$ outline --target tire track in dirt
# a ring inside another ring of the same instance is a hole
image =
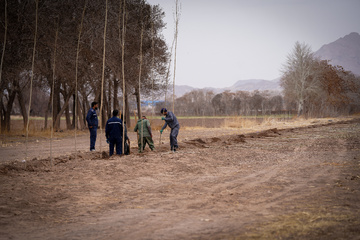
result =
[[[310,196],[316,194],[318,190],[308,190],[311,186],[310,183],[319,182],[323,183],[324,173],[327,169],[320,171],[315,170],[308,172],[313,166],[302,166],[306,161],[310,157],[306,150],[317,144],[317,139],[311,139],[306,146],[296,148],[294,154],[301,152],[293,161],[298,162],[295,166],[285,160],[281,163],[270,167],[265,170],[250,174],[243,178],[238,177],[234,178],[227,175],[235,173],[230,170],[223,167],[224,172],[218,171],[217,174],[227,177],[207,176],[203,176],[202,179],[196,179],[196,183],[188,190],[193,193],[191,197],[192,201],[186,199],[187,205],[183,206],[182,212],[186,212],[186,214],[175,213],[181,204],[174,205],[173,203],[164,201],[160,203],[165,209],[169,209],[175,211],[165,217],[161,216],[164,212],[158,211],[155,213],[153,208],[144,212],[145,215],[140,214],[135,222],[148,218],[150,213],[150,218],[157,218],[157,221],[171,221],[171,223],[162,224],[156,228],[162,230],[155,231],[154,235],[160,238],[159,236],[167,236],[171,233],[181,238],[182,234],[180,229],[186,228],[190,236],[213,234],[211,228],[205,229],[192,227],[195,222],[192,217],[196,211],[196,216],[202,216],[197,210],[201,209],[201,211],[208,210],[216,212],[218,204],[214,204],[214,201],[221,201],[228,206],[236,202],[239,208],[248,213],[241,215],[249,219],[252,214],[262,218],[267,215],[271,217],[274,213],[274,207],[281,208],[285,198],[288,203],[298,200],[302,200],[306,199]],[[270,188],[276,192],[270,196],[266,196],[266,200],[260,200],[257,196],[266,193],[264,186],[270,187],[279,182],[286,187],[281,187],[280,192],[276,193],[277,187]],[[295,184],[292,180],[292,172],[296,170],[300,174],[305,171],[308,175]],[[210,221],[213,226],[220,222],[210,218],[205,214],[202,219],[205,221]],[[196,200],[196,193],[202,195],[202,190],[207,195],[200,198],[203,200]],[[123,232],[124,236],[140,237],[133,233]],[[181,198],[171,197],[172,201],[179,202],[184,200]],[[288,169],[288,172],[282,173],[277,169]],[[223,216],[217,216],[222,220],[227,219]],[[262,212],[259,216],[258,209],[262,208]],[[188,179],[184,179],[183,181],[187,185]],[[249,196],[245,197],[239,196],[240,194]],[[335,145],[341,145],[340,141]],[[228,232],[232,231],[230,226]],[[320,163],[312,162],[315,165]],[[154,191],[162,191],[158,189]],[[216,193],[217,197],[213,197]],[[265,209],[269,209],[268,213]],[[125,217],[121,214],[121,218]],[[244,221],[243,225],[247,225]],[[247,200],[252,198],[252,201]]]

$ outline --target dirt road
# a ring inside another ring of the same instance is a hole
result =
[[[276,128],[242,134],[228,134],[227,130],[194,132],[188,133],[186,129],[181,132],[180,150],[174,154],[169,152],[169,147],[166,142],[157,148],[156,152],[134,153],[128,156],[107,158],[106,154],[82,152],[75,155],[71,153],[54,159],[55,166],[51,167],[49,159],[28,160],[25,164],[20,161],[8,159],[0,164],[0,239],[360,239],[360,120],[356,120],[325,124],[313,124],[307,127],[282,129]]]

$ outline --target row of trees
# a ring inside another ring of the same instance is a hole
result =
[[[283,109],[283,97],[278,93],[267,91],[262,92],[258,91],[251,92],[243,91],[232,92],[228,91],[216,94],[212,91],[204,90],[194,90],[186,94],[176,100],[176,108],[177,114],[189,116],[217,116],[240,115],[256,115],[263,114],[280,113]]]
[[[27,108],[30,104],[32,116],[44,111],[46,119],[52,113],[54,128],[60,128],[60,116],[66,116],[67,128],[74,128],[76,115],[81,127],[84,127],[84,118],[92,100],[101,101],[103,121],[111,114],[111,110],[122,105],[120,96],[123,95],[128,118],[129,114],[128,100],[130,96],[135,96],[140,106],[140,93],[146,95],[165,91],[167,65],[170,55],[161,32],[165,25],[163,21],[164,14],[159,6],[152,6],[143,0],[109,0],[105,1],[89,0],[29,0],[13,1],[5,0],[0,7],[0,31],[0,48],[2,52],[0,75],[0,110],[1,131],[10,130],[10,116],[16,103],[26,125],[27,119]],[[29,105],[29,91],[33,76],[34,97]],[[33,69],[32,61],[34,46],[36,41]],[[102,79],[104,79],[103,92],[103,98],[100,98],[102,90]],[[103,68],[103,55],[106,59]]]
[[[307,44],[296,42],[293,51],[289,54],[283,69],[283,74],[280,81],[283,91],[286,109],[296,109],[298,115],[311,116],[327,116],[343,114],[351,114],[360,111],[360,77],[356,76],[352,73],[344,70],[341,66],[333,66],[326,60],[320,60],[314,57],[314,54]]]
[[[315,58],[313,53],[308,45],[296,42],[293,51],[288,55],[287,60],[282,71],[283,74],[280,81],[283,90],[282,94],[275,94],[268,91],[261,92],[257,91],[251,92],[246,92],[242,91],[234,92],[226,91],[219,94],[215,94],[211,91],[196,90],[189,93],[176,100],[177,112],[181,115],[250,115],[265,114],[285,112],[297,112],[297,116],[314,117],[320,117],[344,115],[360,112],[360,77],[353,74],[352,72],[346,71],[340,66],[332,66],[328,60],[322,60]]]
[[[164,15],[159,6],[152,6],[143,0],[108,0],[104,1],[90,0],[23,0],[15,1],[5,0],[0,5],[0,33],[1,64],[0,71],[0,111],[1,131],[10,130],[10,115],[18,111],[23,117],[25,127],[29,105],[31,115],[45,116],[45,129],[47,126],[47,120],[52,112],[52,123],[55,128],[60,128],[60,117],[65,116],[68,129],[74,128],[78,121],[81,128],[85,127],[85,116],[91,101],[99,101],[102,107],[103,123],[111,114],[111,110],[125,106],[125,114],[129,123],[130,111],[136,109],[140,115],[141,95],[150,98],[166,92],[169,80],[169,67],[171,57],[160,30],[166,27],[162,19]],[[284,66],[281,82],[284,91],[281,95],[268,92],[233,92],[227,91],[219,94],[209,91],[195,90],[167,104],[168,108],[175,105],[176,113],[180,115],[232,115],[267,114],[274,112],[297,110],[298,115],[315,116],[323,116],[352,113],[360,111],[360,79],[339,66],[332,66],[327,62],[314,58],[310,48],[305,44],[296,43]],[[33,98],[29,97],[31,85],[33,92]]]

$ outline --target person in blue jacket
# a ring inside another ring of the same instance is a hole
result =
[[[105,130],[106,138],[109,144],[109,155],[112,156],[114,152],[114,146],[116,146],[116,154],[121,155],[122,153],[122,144],[123,128],[123,124],[121,119],[116,116],[120,115],[118,110],[114,110],[113,113],[113,117],[109,119],[108,120],[106,124]]]
[[[98,108],[98,103],[96,102],[92,102],[91,107],[88,112],[86,118],[87,124],[88,122],[88,126],[90,133],[90,151],[95,151],[95,146],[97,134],[98,123],[98,119],[96,111]]]
[[[177,138],[179,132],[180,126],[178,121],[175,115],[170,111],[168,112],[166,108],[162,108],[161,110],[161,114],[163,114],[162,120],[165,120],[165,123],[160,132],[161,135],[163,131],[168,125],[171,129],[170,136],[170,141],[171,151],[175,151],[174,152],[178,149],[178,145]]]

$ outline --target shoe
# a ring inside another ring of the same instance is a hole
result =
[[[97,151],[94,149],[89,150],[92,152],[93,151]]]

